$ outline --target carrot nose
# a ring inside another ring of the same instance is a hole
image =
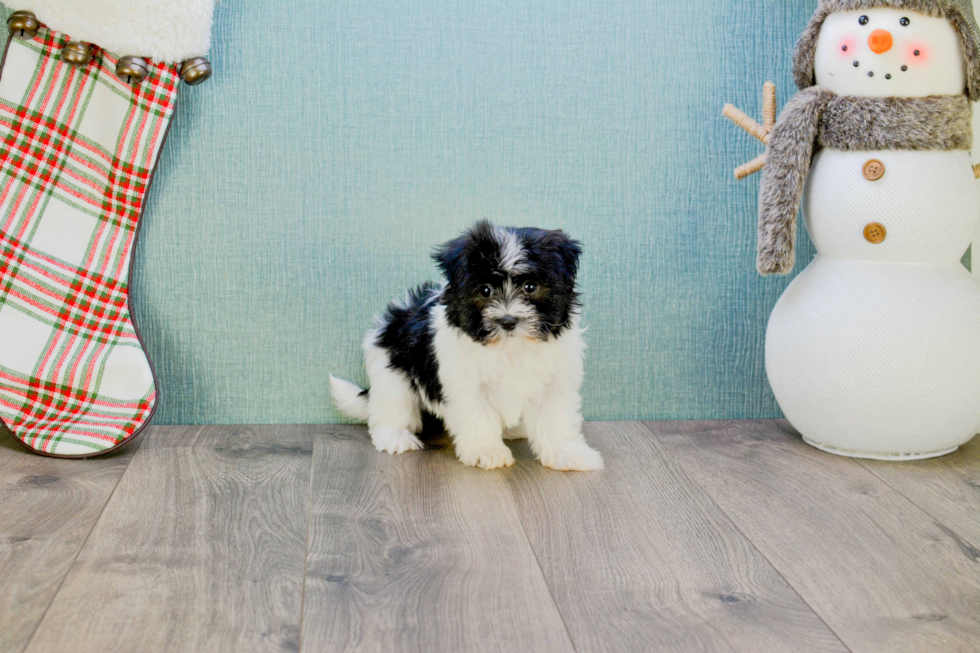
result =
[[[869,45],[872,51],[878,54],[884,54],[893,48],[893,36],[889,31],[880,29],[873,31],[869,38]]]

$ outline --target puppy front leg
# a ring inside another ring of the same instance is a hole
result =
[[[514,462],[513,454],[503,440],[503,426],[499,417],[487,406],[475,407],[471,405],[462,407],[457,404],[448,408],[444,415],[444,423],[453,440],[457,457],[463,464],[489,470],[512,466]]]
[[[582,431],[581,400],[578,391],[569,384],[559,381],[547,389],[539,400],[525,412],[524,421],[530,445],[535,454],[544,466],[562,471],[593,471],[605,468],[601,454],[586,443]]]

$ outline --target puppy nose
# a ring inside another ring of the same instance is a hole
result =
[[[501,327],[507,331],[512,331],[517,325],[519,321],[516,317],[507,315],[499,319],[499,323]]]
[[[872,51],[878,54],[883,54],[891,50],[893,46],[893,35],[887,30],[878,29],[871,33],[869,40],[869,45]]]

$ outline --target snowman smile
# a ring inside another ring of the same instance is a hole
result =
[[[893,75],[890,71],[884,75],[885,80],[889,80],[893,79]],[[867,76],[871,78],[875,77],[875,72],[872,70],[867,72]],[[860,62],[856,60],[853,65],[856,69],[861,67]],[[904,72],[908,71],[908,65],[903,65],[901,69]],[[828,71],[828,75],[832,77],[835,75],[832,72]]]

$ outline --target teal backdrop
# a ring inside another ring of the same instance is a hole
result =
[[[157,423],[253,423],[341,421],[328,402],[327,374],[365,381],[359,344],[374,315],[388,299],[435,275],[430,250],[482,217],[502,224],[566,229],[586,246],[581,276],[589,348],[584,410],[590,419],[760,418],[780,415],[765,378],[763,348],[766,320],[788,279],[761,279],[754,270],[757,177],[736,183],[731,169],[761,153],[761,145],[720,117],[725,101],[759,116],[763,82],[778,82],[781,105],[791,94],[790,51],[816,5],[813,0],[496,0],[492,3],[467,0],[225,0],[216,9],[213,80],[197,88],[182,88],[178,113],[148,201],[133,282],[135,311],[160,378],[162,397]],[[812,247],[802,235],[800,267],[812,258]]]

